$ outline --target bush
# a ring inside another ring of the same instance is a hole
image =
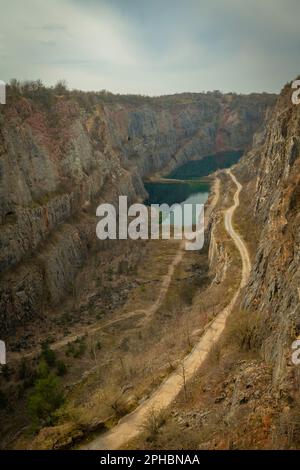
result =
[[[42,353],[41,355],[49,367],[54,367],[56,363],[56,353],[50,348],[48,343],[46,342],[42,344]]]
[[[67,367],[63,360],[59,360],[56,362],[56,366],[57,374],[58,376],[62,376],[66,374],[67,372]]]
[[[39,363],[37,370],[37,378],[44,378],[48,376],[50,371],[49,372],[49,367],[44,359],[42,359]]]
[[[84,337],[80,337],[82,338],[77,338],[74,342],[70,343],[70,341],[67,346],[66,355],[69,356],[73,356],[74,358],[78,358],[83,356],[86,350],[86,345]]]
[[[147,433],[147,438],[151,440],[153,440],[157,435],[161,426],[166,423],[166,414],[164,410],[152,408],[153,409],[150,409],[142,425],[142,429]]]
[[[53,372],[40,378],[35,383],[33,392],[30,395],[28,399],[28,411],[35,425],[49,425],[54,423],[54,412],[63,404],[64,400],[62,392],[60,389],[58,379]]]
[[[36,379],[37,375],[36,370],[31,367],[25,359],[26,358],[23,358],[19,366],[18,373],[18,378],[23,381],[23,387],[24,389],[29,388],[33,385]]]

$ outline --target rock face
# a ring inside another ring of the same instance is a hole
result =
[[[281,389],[292,388],[291,375],[294,369],[291,365],[292,343],[300,333],[300,232],[299,228],[300,222],[300,107],[291,103],[291,88],[288,84],[283,90],[269,119],[265,135],[260,135],[251,151],[237,166],[238,171],[256,175],[256,183],[252,201],[252,211],[255,223],[261,228],[254,264],[243,304],[250,313],[254,310],[259,311],[261,320],[257,333],[260,338],[262,351],[266,360],[273,364],[273,380]]]
[[[37,316],[44,316],[46,307],[56,305],[71,289],[74,278],[88,255],[91,245],[96,244],[95,229],[96,224],[95,207],[101,202],[114,202],[119,194],[127,194],[132,201],[146,196],[142,180],[145,175],[167,168],[172,168],[184,161],[222,150],[245,149],[250,145],[254,133],[262,124],[266,110],[274,101],[274,95],[256,94],[246,96],[220,93],[188,94],[157,98],[127,97],[75,92],[57,95],[54,90],[43,89],[26,94],[12,89],[8,90],[7,104],[0,109],[0,302],[0,332],[12,331],[15,326]],[[295,159],[295,151],[291,148],[290,162]],[[258,207],[259,214],[264,211]]]

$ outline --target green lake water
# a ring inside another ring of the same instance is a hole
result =
[[[201,177],[207,176],[215,171],[219,169],[227,168],[238,162],[243,153],[242,151],[228,151],[210,155],[205,156],[200,160],[190,161],[182,165],[171,172],[167,177],[172,179],[185,179],[183,180],[197,179]]]
[[[239,151],[232,151],[230,152],[224,152],[206,156],[200,160],[191,161],[184,164],[165,176],[169,181],[163,182],[146,182],[145,187],[149,195],[145,203],[149,205],[154,204],[161,204],[165,203],[170,206],[175,203],[182,205],[187,204],[192,204],[193,208],[192,223],[194,224],[199,214],[196,210],[196,204],[205,204],[208,198],[210,190],[210,184],[204,178],[218,169],[226,168],[231,166],[239,160],[243,152]],[[170,211],[162,211],[162,219],[163,221],[170,217]],[[173,184],[170,180],[176,180]]]

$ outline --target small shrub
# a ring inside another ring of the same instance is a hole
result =
[[[32,371],[32,375],[24,380],[23,383],[23,385],[24,389],[31,388],[34,384],[35,381],[37,377],[36,371]]]
[[[49,367],[54,367],[56,363],[56,353],[52,350],[47,342],[46,342],[42,344],[42,351],[41,355],[42,357],[46,362]]]
[[[75,358],[78,358],[83,356],[86,350],[86,345],[84,337],[80,337],[82,338],[77,338],[73,343],[69,342],[67,346],[66,354],[67,356],[71,356]]]
[[[48,376],[50,371],[49,372],[49,367],[45,360],[43,359],[39,362],[37,370],[37,378],[44,378]]]
[[[147,438],[150,440],[154,440],[157,435],[162,425],[165,424],[166,420],[166,414],[164,410],[152,408],[153,409],[150,409],[142,425],[142,430],[146,432],[147,434]]]
[[[25,358],[23,358],[19,366],[18,373],[18,378],[23,381],[22,388],[25,389],[32,387],[37,377],[37,371],[27,362]],[[22,393],[21,390],[20,388],[20,393]]]
[[[28,399],[28,411],[35,425],[49,425],[54,423],[54,412],[63,404],[64,400],[62,392],[60,389],[58,379],[52,371],[46,376],[40,378],[36,381],[33,392],[30,395]]]
[[[60,376],[64,376],[67,372],[67,367],[64,361],[60,360],[58,360],[57,362],[56,360],[56,365],[57,375]]]

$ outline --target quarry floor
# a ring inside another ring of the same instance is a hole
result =
[[[188,381],[199,368],[210,350],[223,331],[225,322],[248,275],[250,263],[248,253],[241,238],[232,226],[232,217],[239,203],[240,186],[232,172],[216,178],[207,208],[207,221],[213,221],[215,238],[225,254],[216,269],[210,269],[208,247],[198,253],[185,251],[182,241],[172,240],[141,242],[140,248],[133,250],[131,246],[114,247],[114,262],[107,264],[107,257],[112,256],[109,250],[100,257],[97,253],[78,277],[74,297],[69,299],[54,316],[63,320],[53,330],[51,346],[59,358],[66,362],[68,372],[62,381],[66,391],[66,401],[57,425],[42,429],[33,439],[26,437],[26,433],[16,433],[16,427],[26,430],[29,425],[24,415],[25,398],[16,405],[16,417],[6,431],[8,438],[4,446],[16,448],[62,448],[87,440],[86,444],[80,444],[80,448],[121,448],[138,435],[149,412],[158,404],[163,408],[167,407],[183,388],[183,380]],[[99,286],[109,286],[113,296],[119,285],[126,282],[126,296],[113,311],[105,309],[102,301],[103,293]],[[39,346],[35,344],[24,351],[15,352],[13,359],[17,362],[22,357],[36,365],[39,354]],[[85,354],[76,358],[69,354],[71,344],[84,343]],[[230,179],[231,186],[224,196],[222,188]],[[41,330],[40,341],[47,336]],[[88,284],[82,281],[87,278],[92,281]],[[125,257],[127,266],[122,265]]]

